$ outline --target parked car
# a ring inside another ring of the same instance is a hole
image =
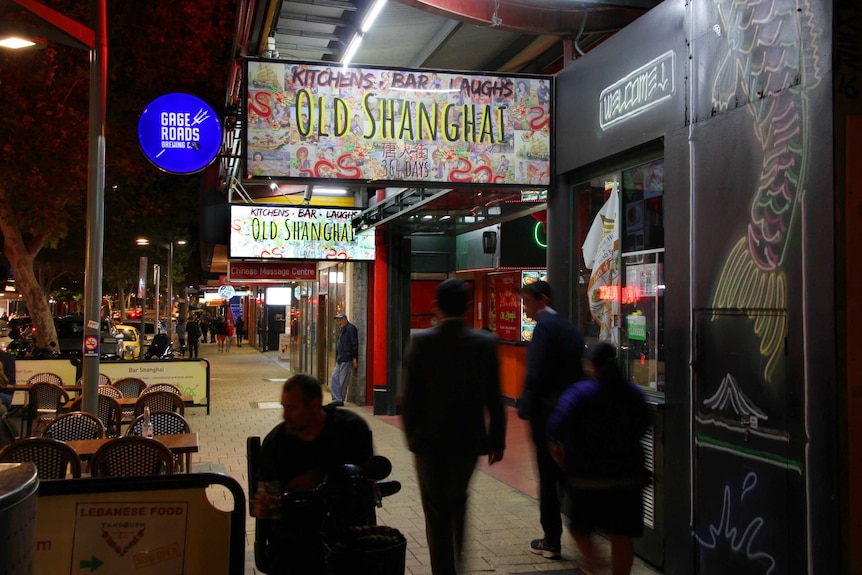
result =
[[[58,338],[58,348],[61,355],[69,357],[78,357],[82,356],[84,329],[85,324],[83,315],[70,315],[54,319]],[[105,359],[119,358],[123,357],[123,336],[110,321],[102,321],[100,333],[100,356]]]
[[[143,345],[142,339],[138,328],[131,325],[123,324],[118,324],[114,327],[123,335],[123,352],[122,357],[126,360],[135,360],[139,358]]]

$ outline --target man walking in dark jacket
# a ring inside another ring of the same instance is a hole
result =
[[[337,341],[336,350],[336,366],[331,377],[330,388],[333,404],[337,406],[344,405],[353,369],[358,368],[358,354],[359,348],[358,331],[355,325],[349,322],[345,313],[340,312],[335,314],[335,321],[340,330]]]
[[[581,359],[584,351],[584,340],[580,332],[574,325],[551,308],[551,287],[545,280],[524,285],[519,291],[524,305],[525,314],[536,322],[527,354],[526,376],[521,397],[518,403],[518,414],[520,418],[529,420],[535,449],[539,477],[540,521],[544,534],[542,538],[531,541],[530,551],[550,559],[561,558],[562,523],[560,498],[564,477],[550,453],[547,438],[547,422],[556,406],[558,398],[569,385],[582,379]]]
[[[404,427],[409,448],[414,454],[418,482],[421,494],[433,575],[455,575],[463,547],[468,486],[479,455],[488,454],[489,465],[504,458],[506,424],[500,385],[496,335],[467,326],[464,320],[469,295],[467,284],[461,280],[451,279],[441,283],[437,291],[436,302],[438,325],[413,334],[406,355],[401,399]]]

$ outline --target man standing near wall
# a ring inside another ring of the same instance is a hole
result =
[[[345,313],[339,311],[335,316],[335,321],[340,330],[337,341],[336,350],[336,366],[331,378],[330,387],[333,405],[344,405],[353,369],[358,369],[358,353],[359,349],[358,332],[356,326],[349,322]]]
[[[561,470],[550,454],[547,438],[547,423],[556,406],[558,398],[569,385],[582,379],[583,374],[581,360],[584,350],[583,336],[574,325],[551,308],[551,286],[543,280],[524,285],[519,291],[523,302],[525,314],[537,322],[528,348],[526,374],[522,394],[517,406],[519,418],[529,420],[535,449],[539,478],[540,520],[544,533],[543,538],[534,540],[530,543],[530,551],[550,559],[559,559],[561,555],[562,524],[560,498],[564,478]]]

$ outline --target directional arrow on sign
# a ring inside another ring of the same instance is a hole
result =
[[[80,560],[80,568],[85,569],[89,568],[91,572],[94,571],[104,564],[104,563],[94,556],[93,555],[91,560]]]

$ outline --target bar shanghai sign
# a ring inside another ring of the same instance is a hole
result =
[[[249,60],[245,76],[247,93],[245,151],[247,176],[325,180],[359,180],[379,182],[474,185],[548,186],[550,181],[551,103],[554,79],[549,76],[514,76],[332,66]]]
[[[138,137],[141,148],[148,160],[161,169],[172,174],[192,174],[200,171],[212,163],[220,150],[222,134],[221,124],[213,109],[204,101],[192,95],[181,93],[170,93],[157,98],[146,107],[141,115],[138,125]]]
[[[351,222],[362,210],[336,207],[291,207],[280,205],[256,205],[231,205],[230,258],[247,259],[332,260],[356,260],[371,261],[375,259],[375,240],[373,230],[356,233]]]

